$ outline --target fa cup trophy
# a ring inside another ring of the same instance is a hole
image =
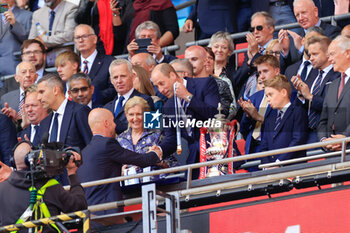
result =
[[[204,162],[212,160],[220,160],[226,157],[232,157],[235,153],[233,146],[233,141],[236,135],[235,132],[235,126],[238,122],[236,120],[229,122],[225,119],[225,115],[221,113],[222,107],[219,102],[218,109],[219,113],[214,116],[215,124],[213,124],[208,127],[201,127],[200,146],[200,162]],[[210,167],[200,167],[200,175],[199,179],[202,179],[208,177],[220,176],[226,173],[224,167],[224,166],[218,164]],[[229,163],[227,169],[228,175],[233,173],[232,163]],[[205,136],[208,132],[210,137],[210,142],[205,141]],[[207,142],[209,145],[208,149],[207,147]]]

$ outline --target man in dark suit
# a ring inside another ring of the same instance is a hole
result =
[[[68,82],[68,92],[71,99],[75,102],[84,105],[88,106],[91,110],[92,109],[99,107],[103,107],[101,105],[97,103],[93,100],[93,96],[95,88],[92,84],[91,80],[87,74],[81,73],[77,73],[72,75]]]
[[[110,79],[117,93],[117,97],[112,101],[106,104],[104,107],[114,113],[115,120],[116,126],[116,133],[119,134],[125,131],[128,126],[128,122],[125,115],[124,110],[125,103],[133,96],[140,96],[146,100],[151,110],[155,109],[154,108],[154,104],[152,98],[139,92],[133,88],[133,80],[135,76],[132,70],[132,64],[128,61],[124,59],[117,59],[112,62],[109,69],[110,73]]]
[[[0,23],[0,49],[1,53],[0,60],[0,64],[4,64],[0,68],[0,76],[11,75],[15,73],[15,68],[20,61],[18,57],[13,54],[15,52],[20,51],[21,44],[28,38],[29,33],[31,25],[32,12],[21,9],[16,6],[16,0],[7,0],[1,3],[7,3],[9,10],[2,14],[2,20]]]
[[[195,28],[195,40],[198,40],[208,38],[213,34],[219,31],[226,31],[230,33],[235,33],[237,29],[236,20],[236,16],[237,14],[236,9],[239,1],[233,0],[228,1],[226,0],[198,0],[193,8],[184,25],[183,30],[186,32],[192,32]]]
[[[12,123],[11,119],[6,116],[2,114],[0,114],[0,161],[6,165],[10,165],[9,161],[11,156],[13,147],[15,146],[17,142],[16,131],[15,125]],[[0,166],[2,166],[1,162]]]
[[[16,121],[19,120],[9,113],[13,111],[11,110],[15,110],[15,112],[18,112],[18,116],[22,115],[20,111],[23,107],[24,101],[24,93],[27,88],[33,84],[34,84],[37,78],[37,74],[35,72],[35,68],[33,64],[28,62],[21,62],[21,63],[17,65],[15,79],[19,84],[19,88],[8,93],[2,96],[0,100],[2,109],[2,112],[6,115],[12,118]]]
[[[135,31],[135,38],[138,39],[152,38],[151,44],[147,48],[147,52],[151,54],[158,64],[159,63],[168,63],[177,58],[171,55],[163,55],[162,48],[160,43],[161,33],[158,25],[155,23],[151,21],[146,21],[137,26],[137,27]],[[128,53],[129,55],[129,59],[133,57],[136,53],[138,53],[139,46],[134,39],[127,46]]]
[[[101,103],[105,104],[112,100],[116,94],[114,89],[112,85],[109,80],[109,76],[108,69],[111,63],[114,59],[113,57],[100,53],[96,50],[97,37],[93,29],[89,25],[81,24],[76,27],[74,33],[74,37],[75,45],[77,49],[81,54],[80,58],[81,62],[80,69],[82,73],[88,74],[92,81],[92,83],[101,95]]]
[[[39,135],[39,130],[41,121],[47,117],[48,113],[48,109],[43,108],[43,106],[41,102],[37,99],[38,94],[36,85],[33,85],[27,89],[25,99],[24,105],[25,115],[27,117],[23,117],[23,122],[28,122],[29,125],[26,125],[26,127],[21,126],[25,129],[18,133],[18,136],[23,140],[28,140],[34,144],[32,145],[38,145],[41,143],[41,139]]]
[[[219,101],[219,94],[216,82],[211,78],[192,79],[194,78],[184,79],[179,77],[174,69],[171,65],[163,63],[156,66],[152,73],[151,79],[153,83],[159,90],[163,94],[168,97],[168,99],[163,108],[163,120],[166,122],[171,122],[176,123],[175,114],[175,101],[181,103],[184,114],[180,114],[180,120],[186,122],[194,119],[197,121],[205,121],[213,117],[217,112],[217,108]],[[187,127],[181,128],[181,136],[187,140],[189,148],[189,156],[187,159],[187,164],[191,164],[199,160],[199,147],[200,129],[196,127]],[[165,138],[160,146],[164,156],[168,156],[176,151],[176,132],[175,127],[167,125],[167,127],[163,126],[165,133]],[[176,82],[176,89],[174,93],[174,86]]]
[[[44,108],[49,108],[54,111],[46,117],[41,123],[39,132],[40,137],[49,132],[49,142],[61,142],[68,146],[76,146],[82,149],[90,142],[92,135],[91,131],[88,125],[88,115],[90,111],[88,107],[69,101],[65,98],[62,80],[55,74],[46,74],[38,83],[38,100],[42,103]]]
[[[85,182],[121,176],[121,169],[123,164],[133,164],[138,166],[145,167],[152,165],[156,165],[161,160],[161,152],[154,148],[153,151],[146,154],[141,154],[130,151],[121,147],[116,139],[114,118],[112,113],[105,109],[98,108],[91,111],[89,115],[89,124],[93,133],[92,140],[82,152],[82,156],[84,157],[84,162],[78,170],[78,176],[81,182]],[[103,203],[112,202],[120,200],[122,197],[119,182],[85,188],[85,194],[87,199],[88,205],[102,204]],[[106,214],[118,212],[115,208],[114,210],[109,210],[97,212],[97,214]]]
[[[331,83],[336,79],[340,77],[340,73],[334,72],[333,67],[328,60],[327,52],[329,44],[332,42],[328,37],[322,36],[317,36],[315,37],[310,37],[307,41],[308,47],[308,51],[310,56],[310,60],[314,69],[317,70],[317,76],[313,75],[304,82],[297,77],[298,76],[294,76],[291,80],[294,86],[301,94],[298,98],[298,102],[300,101],[308,111],[308,124],[309,132],[308,143],[313,143],[319,141],[317,135],[317,127],[321,113],[324,99],[328,88]]]
[[[341,29],[340,28],[320,21],[318,14],[318,9],[312,0],[295,0],[293,4],[294,10],[294,14],[302,30],[300,35],[292,31],[288,30],[280,30],[279,35],[283,50],[282,54],[281,59],[285,59],[286,66],[294,63],[300,59],[304,49],[301,45],[302,36],[304,37],[308,29],[314,26],[318,26],[323,29],[324,35],[333,38],[340,34]],[[290,34],[293,39],[288,38]]]
[[[344,36],[339,36],[332,41],[328,48],[329,60],[333,67],[334,71],[341,73],[341,77],[334,80],[329,86],[324,101],[321,115],[318,128],[318,136],[321,141],[325,141],[338,138],[342,138],[350,136],[350,84],[349,80],[350,74],[350,39]],[[330,150],[341,150],[341,144],[327,146],[326,148]]]
[[[264,120],[269,114],[271,112],[271,108],[268,104],[265,94],[264,90],[262,90],[252,95],[248,101],[240,100],[238,102],[244,111],[245,113],[242,118],[241,123],[240,131],[246,141],[245,146],[245,153],[248,154],[258,152],[260,152],[261,132],[262,127]],[[279,61],[274,56],[270,55],[263,55],[255,60],[254,64],[257,68],[258,73],[260,78],[264,81],[274,77],[280,73],[279,65]]]
[[[307,114],[304,108],[291,104],[290,100],[291,94],[291,87],[287,78],[283,75],[279,75],[265,81],[265,91],[269,104],[273,110],[267,117],[264,122],[264,128],[262,132],[261,151],[265,151],[296,146],[306,143],[307,137]],[[279,161],[287,160],[304,156],[306,156],[306,151],[299,151],[295,152],[291,152],[262,158],[261,163],[269,163]]]

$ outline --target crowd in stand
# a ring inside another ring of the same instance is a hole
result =
[[[77,171],[80,181],[84,182],[128,174],[175,166],[199,162],[200,129],[196,127],[182,127],[177,131],[174,125],[158,130],[144,128],[144,112],[152,111],[163,115],[163,122],[176,122],[175,115],[179,115],[181,120],[206,121],[218,113],[218,103],[222,105],[222,112],[228,121],[236,119],[240,124],[240,134],[245,140],[245,153],[248,154],[350,136],[350,28],[345,20],[339,22],[340,28],[321,21],[319,17],[349,12],[349,1],[295,0],[238,0],[224,1],[198,0],[184,26],[184,32],[195,30],[195,39],[211,38],[208,47],[196,46],[187,47],[183,59],[163,54],[162,47],[173,44],[179,33],[175,9],[170,0],[147,0],[107,1],[81,0],[79,6],[64,0],[42,0],[25,2],[12,0],[0,0],[8,4],[9,10],[2,14],[0,37],[0,75],[16,74],[14,79],[4,80],[0,91],[1,100],[0,131],[0,159],[3,170],[9,164],[12,148],[20,140],[28,140],[38,147],[43,136],[49,134],[48,142],[62,142],[69,146],[80,147],[84,163]],[[119,200],[121,195],[119,183],[86,188],[88,205]],[[230,33],[245,31],[249,28],[250,32],[246,36],[248,50],[242,65],[236,68],[233,42]],[[261,164],[306,156],[306,151],[298,151],[263,158]],[[275,32],[275,25],[299,22],[300,28]],[[181,137],[182,151],[181,155],[176,154],[178,133]],[[330,151],[341,150],[340,143],[322,149]],[[115,59],[112,55],[128,53],[128,59]],[[57,72],[50,73],[44,69],[55,65]],[[77,53],[73,52],[72,46],[61,46],[73,41]],[[147,177],[134,182],[147,182],[153,178]],[[17,51],[21,51],[20,57],[13,55]],[[251,167],[249,171],[256,171],[259,167]],[[195,171],[192,178],[198,178]],[[63,184],[69,180],[62,178]]]

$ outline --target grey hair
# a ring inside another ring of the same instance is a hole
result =
[[[152,55],[147,53],[148,56],[146,58],[146,63],[148,67],[149,65],[149,67],[153,65],[155,65],[153,66],[157,65],[157,63],[153,57]]]
[[[90,34],[96,35],[94,30],[90,25],[86,24],[78,24],[80,25],[76,26],[74,32],[78,29],[84,27],[90,28],[89,29]]]
[[[229,33],[227,32],[219,31],[217,32],[211,36],[210,41],[208,47],[212,48],[212,45],[216,42],[222,40],[226,40],[228,43],[230,51],[234,52],[234,44],[232,39]]]
[[[75,81],[82,80],[86,80],[89,87],[91,87],[91,80],[89,76],[87,74],[83,73],[76,73],[75,75],[74,73],[68,81],[68,89],[71,90],[71,82],[77,80]]]
[[[131,75],[133,72],[132,67],[132,63],[129,61],[125,59],[115,59],[117,60],[113,60],[110,65],[109,68],[109,72],[110,76],[111,74],[112,67],[117,66],[124,64],[126,64],[128,69]]]
[[[350,50],[350,40],[349,38],[345,36],[340,35],[336,37],[332,42],[337,42],[338,47],[340,48],[342,52],[345,52],[346,50]]]
[[[315,4],[313,0],[294,0],[293,3],[293,8],[297,3],[302,2],[306,2],[310,4],[314,7],[315,7]]]
[[[55,88],[53,87],[58,86],[62,93],[64,93],[64,85],[62,79],[57,75],[59,74],[53,73],[49,73],[45,75],[37,82],[38,86],[39,84],[46,81],[48,85],[51,88]]]
[[[266,25],[269,27],[274,27],[275,20],[273,18],[268,12],[264,11],[262,11],[254,13],[251,17],[251,21],[253,21],[254,18],[260,16],[264,17]]]
[[[317,26],[313,26],[311,27],[306,30],[306,34],[310,33],[311,32],[316,32],[321,35],[325,36],[325,32],[324,31],[321,27]]]
[[[176,59],[172,61],[168,64],[172,65],[175,64],[179,64],[183,66],[186,70],[187,69],[188,72],[189,70],[189,75],[193,76],[193,66],[189,60],[187,59]]]
[[[161,34],[160,29],[158,25],[152,21],[146,21],[137,26],[137,27],[135,31],[135,37],[138,38],[142,30],[154,30],[156,34],[158,40],[161,36]]]

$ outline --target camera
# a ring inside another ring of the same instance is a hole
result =
[[[25,160],[26,164],[30,167],[34,179],[37,180],[51,178],[64,173],[64,168],[68,163],[72,155],[72,151],[80,153],[79,148],[73,147],[65,147],[63,143],[55,142],[53,143],[43,143],[40,148],[32,151],[26,155]],[[81,165],[81,161],[75,161],[76,166],[78,167]]]

